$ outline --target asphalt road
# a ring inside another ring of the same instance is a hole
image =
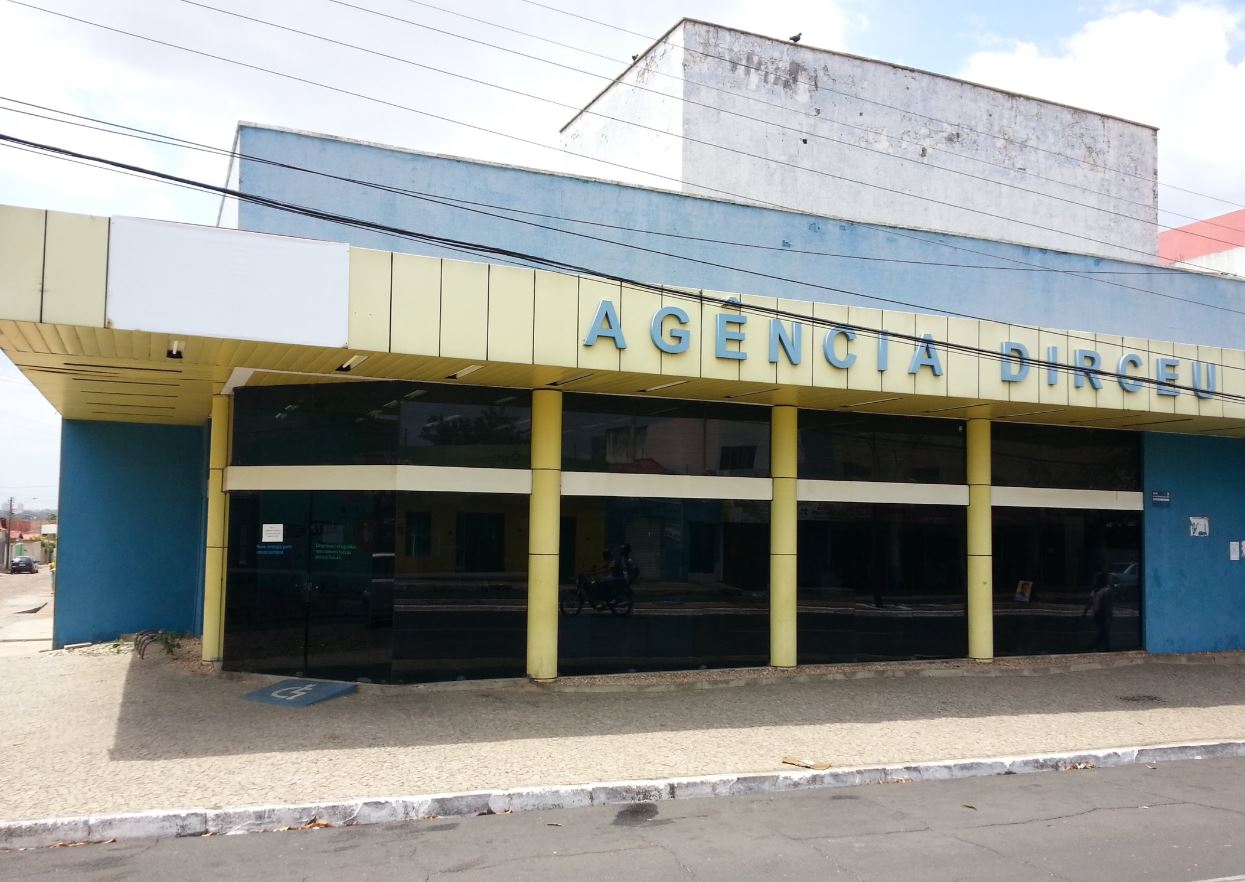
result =
[[[1195,882],[1244,878],[1245,844],[1245,760],[1235,759],[896,785],[422,821],[408,824],[108,844],[0,853],[0,878],[7,880],[260,879],[269,882],[310,879],[537,880],[541,882],[690,879],[715,880],[989,880],[1062,880]]]

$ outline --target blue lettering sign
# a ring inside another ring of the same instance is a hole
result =
[[[833,368],[848,369],[856,362],[856,355],[849,351],[848,344],[857,338],[856,332],[852,330],[833,326],[826,334],[823,344],[823,349],[826,360]],[[844,355],[840,358],[836,352],[836,340],[839,336],[845,340],[844,349]]]
[[[746,335],[740,330],[729,329],[727,325],[734,325],[743,326],[747,321],[748,315],[729,313],[719,313],[716,317],[715,352],[716,357],[741,361],[746,359],[746,352],[727,349],[727,343],[733,341],[742,344]]]
[[[669,306],[661,309],[655,313],[650,325],[650,335],[653,342],[661,351],[672,354],[682,353],[689,348],[691,333],[684,327],[689,321],[688,314],[681,308],[674,306]],[[663,323],[667,317],[674,318],[678,326],[672,327],[669,331],[669,340],[663,335]]]
[[[1074,388],[1083,388],[1087,377],[1092,388],[1098,390],[1102,388],[1102,383],[1099,374],[1090,372],[1100,370],[1101,364],[1101,356],[1097,351],[1077,349],[1074,353],[1073,363],[1074,371]]]
[[[1196,397],[1200,399],[1208,399],[1212,397],[1216,386],[1216,366],[1212,363],[1205,364],[1206,372],[1206,385],[1202,385],[1202,371],[1203,363],[1194,361],[1192,375],[1192,384],[1194,388]]]
[[[777,364],[779,360],[779,348],[784,352],[790,364],[799,365],[802,358],[802,333],[803,325],[799,323],[794,323],[790,331],[779,319],[775,318],[770,320],[769,347],[769,362]]]
[[[1127,372],[1129,366],[1140,368],[1144,367],[1144,362],[1140,355],[1133,353],[1127,353],[1120,358],[1117,364],[1116,373],[1119,374],[1118,381],[1122,389],[1127,392],[1134,393],[1140,390],[1142,384],[1137,380],[1131,379]]]
[[[1008,341],[1002,344],[1001,349],[1002,358],[1000,362],[1001,370],[1001,378],[1003,382],[1021,382],[1027,378],[1030,368],[1029,360],[1030,354],[1025,344]]]
[[[943,370],[937,350],[934,344],[934,340],[932,334],[923,334],[921,343],[917,346],[908,369],[908,374],[917,374],[921,367],[929,367],[935,377],[943,376]]]
[[[610,337],[620,351],[628,347],[621,327],[621,323],[613,303],[607,300],[602,300],[599,306],[586,337],[583,342],[583,346],[593,346],[600,337]]]
[[[1172,385],[1178,382],[1178,372],[1179,360],[1174,358],[1158,358],[1155,362],[1155,377],[1159,384],[1156,388],[1157,394],[1165,396],[1178,396],[1181,392]]]

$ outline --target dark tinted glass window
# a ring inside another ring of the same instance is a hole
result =
[[[559,632],[560,669],[567,674],[768,664],[769,503],[696,500],[564,497],[562,501],[563,578]]]
[[[351,381],[331,383],[241,388],[235,394],[233,463],[239,465],[317,465],[400,464],[519,468],[530,467],[530,393],[525,391],[432,384]]]
[[[799,477],[808,479],[925,483],[966,483],[964,423],[952,420],[800,410],[799,419]]]
[[[724,405],[675,400],[567,394],[564,399],[563,430],[563,469],[574,471],[620,472],[660,474],[763,476],[769,475],[769,408],[736,405]]]
[[[999,486],[1037,487],[1110,490],[1139,490],[1141,486],[1141,434],[1132,432],[1005,423],[992,424],[992,482]]]
[[[799,660],[802,664],[889,659],[962,657],[966,651],[965,589],[966,509],[956,506],[899,505],[802,502],[799,506],[798,536]]]
[[[1120,511],[995,508],[993,512],[993,543],[995,630],[995,650],[999,655],[1015,655],[1137,649],[1141,647],[1141,513]]]

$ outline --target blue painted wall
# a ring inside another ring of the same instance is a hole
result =
[[[1144,526],[1145,649],[1155,653],[1245,650],[1245,560],[1229,560],[1229,541],[1245,539],[1245,440],[1147,433],[1143,444],[1146,503]],[[1189,516],[1208,516],[1211,523],[1209,538],[1196,538],[1189,535]],[[1149,498],[1154,489],[1171,492],[1170,505],[1154,505]]]
[[[1144,265],[922,231],[891,229],[610,183],[244,126],[240,130],[241,152],[350,178],[455,199],[650,231],[639,233],[474,206],[454,207],[244,159],[239,170],[241,190],[387,225],[549,257],[639,281],[925,312],[956,312],[997,321],[1231,347],[1245,339],[1245,314],[1190,304],[1188,300],[1245,311],[1245,283]],[[342,241],[367,247],[479,260],[453,251],[244,203],[239,206],[239,226],[244,229]],[[783,281],[626,248],[618,242],[785,277]],[[773,246],[777,251],[671,238],[670,234]],[[863,260],[798,253],[809,251],[887,260]],[[971,266],[934,266],[897,262],[907,260]],[[568,230],[615,243],[569,235]],[[1064,272],[1034,272],[1031,265]],[[509,214],[511,221],[480,213]]]
[[[105,640],[147,628],[199,633],[203,577],[204,495],[207,468],[206,433],[203,427],[166,426],[67,420],[62,423],[58,556],[54,626],[54,645]]]

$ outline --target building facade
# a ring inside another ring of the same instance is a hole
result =
[[[1191,652],[1245,649],[1245,283],[1233,278],[1009,241],[1010,233],[895,225],[787,204],[779,187],[768,205],[547,173],[244,123],[221,228],[0,208],[0,346],[63,415],[57,645],[154,627],[203,634],[204,657],[231,669],[386,682],[863,661],[1109,651]],[[143,532],[151,552],[121,571],[102,567],[117,536]],[[1123,127],[1141,156],[1150,137]]]

